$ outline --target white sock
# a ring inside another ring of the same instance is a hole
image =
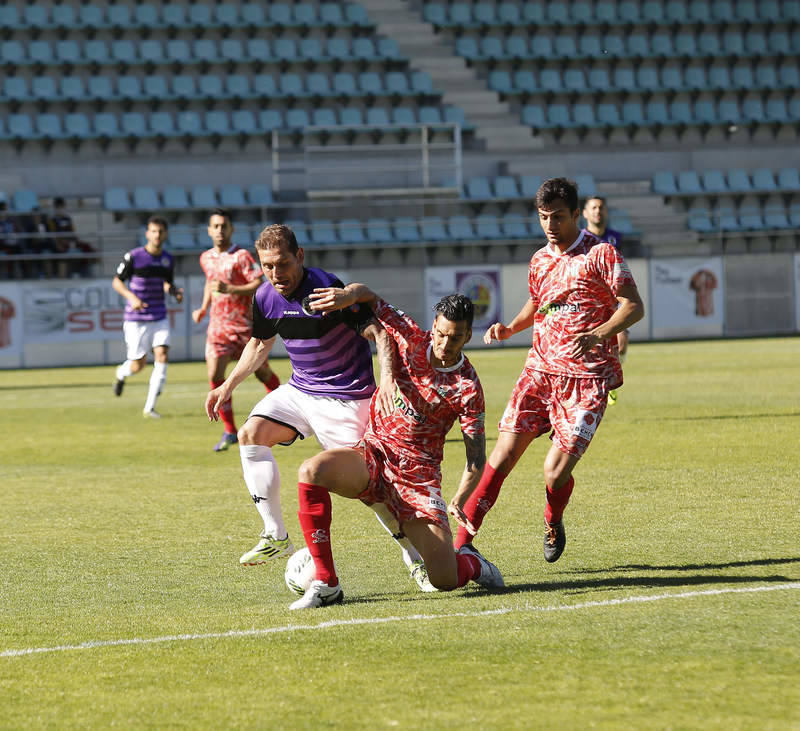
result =
[[[124,380],[132,374],[131,365],[131,360],[126,360],[117,368],[116,373],[116,378],[119,380]]]
[[[415,561],[422,561],[421,555],[402,531],[398,522],[386,506],[382,503],[376,503],[370,506],[375,513],[378,520],[385,529],[392,537],[401,548],[403,560],[406,566],[410,568]]]
[[[156,401],[161,391],[166,380],[167,363],[163,362],[155,362],[149,383],[149,388],[144,410],[146,412],[152,411],[155,407]]]
[[[265,535],[271,535],[280,540],[288,535],[282,516],[280,500],[280,476],[277,463],[274,458],[271,448],[263,445],[240,445],[239,449],[245,483],[264,523],[264,529]]]

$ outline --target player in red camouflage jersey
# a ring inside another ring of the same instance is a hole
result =
[[[315,561],[316,577],[303,597],[292,604],[291,609],[315,608],[341,602],[343,596],[334,567],[330,536],[331,516],[330,492],[370,504],[383,503],[421,554],[431,583],[440,590],[453,590],[472,580],[490,589],[504,586],[500,572],[470,545],[454,552],[447,512],[462,521],[464,503],[478,481],[485,462],[484,395],[475,370],[461,351],[470,338],[473,313],[472,301],[462,295],[451,295],[438,302],[431,332],[422,331],[412,319],[392,308],[363,285],[351,284],[344,288],[327,288],[314,290],[312,308],[326,313],[364,302],[370,305],[376,317],[394,341],[396,349],[392,371],[395,387],[394,409],[387,413],[379,410],[373,396],[369,423],[361,444],[356,448],[327,450],[304,462],[299,471],[298,515],[308,548]],[[467,462],[457,490],[448,508],[441,495],[441,467],[445,437],[458,418],[465,443]]]
[[[232,242],[233,226],[228,212],[222,209],[215,209],[209,218],[208,233],[214,246],[200,255],[200,264],[206,277],[202,306],[192,312],[192,319],[199,323],[210,309],[205,351],[209,383],[213,389],[223,383],[227,366],[232,360],[239,359],[252,334],[252,296],[263,281],[261,269],[250,253]],[[237,428],[233,417],[232,399],[219,410],[225,429],[221,439],[214,447],[214,451],[224,451],[237,442]],[[268,393],[281,385],[279,380],[266,362],[253,373],[264,385]]]
[[[473,528],[459,527],[455,547],[471,542],[485,515],[496,500],[503,482],[533,439],[552,430],[552,443],[544,462],[546,490],[544,555],[547,562],[555,562],[563,551],[566,540],[562,517],[574,486],[573,469],[588,446],[605,411],[609,391],[623,384],[616,335],[642,318],[645,310],[631,273],[621,254],[613,246],[578,228],[579,211],[577,185],[563,177],[545,181],[535,195],[539,218],[548,243],[534,254],[529,265],[529,299],[509,325],[495,323],[488,328],[483,341],[504,340],[533,324],[532,348],[500,422],[498,439],[480,482],[463,509]]]

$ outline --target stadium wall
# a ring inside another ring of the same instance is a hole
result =
[[[631,329],[631,339],[637,341],[789,334],[800,332],[800,253],[629,260],[648,314]],[[122,331],[123,300],[112,290],[110,279],[27,281],[0,283],[0,369],[115,364],[125,359]],[[363,281],[427,328],[432,322],[432,306],[445,292],[462,291],[476,302],[476,320],[471,348],[484,347],[481,336],[485,326],[497,320],[508,321],[521,309],[527,294],[527,263],[497,265],[485,264],[439,267],[352,268],[336,272],[343,281]],[[172,325],[171,359],[176,360],[203,360],[206,322],[192,323],[190,312],[201,304],[204,279],[198,275],[178,278],[186,296],[182,305],[172,302],[168,309]],[[526,346],[531,340],[527,330],[506,341],[502,346]],[[281,343],[273,351],[274,356],[286,356]]]

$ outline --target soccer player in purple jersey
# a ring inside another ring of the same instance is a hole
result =
[[[276,336],[281,335],[292,366],[292,377],[258,402],[237,434],[245,482],[265,525],[258,544],[240,557],[240,564],[253,565],[291,554],[295,550],[285,525],[280,504],[280,475],[272,450],[277,443],[286,446],[314,434],[323,449],[354,446],[360,442],[368,421],[370,400],[376,389],[372,368],[372,355],[366,337],[376,341],[382,374],[377,406],[389,413],[394,395],[391,361],[392,346],[386,331],[375,323],[372,312],[366,305],[326,315],[310,310],[307,298],[315,289],[345,286],[334,275],[320,269],[304,266],[304,250],[300,248],[290,227],[272,224],[263,230],[254,244],[267,281],[258,288],[253,299],[253,334],[233,370],[222,384],[209,392],[205,406],[209,418],[215,421],[236,387],[266,361]],[[403,549],[405,562],[421,589],[432,590],[419,554],[392,520],[380,520]]]
[[[154,356],[154,364],[143,412],[144,417],[161,418],[155,410],[156,401],[162,390],[166,379],[170,330],[166,306],[166,293],[170,294],[180,303],[183,298],[183,290],[174,285],[174,257],[163,249],[168,230],[167,220],[158,216],[150,216],[145,233],[146,245],[127,252],[117,268],[112,284],[113,289],[126,299],[123,330],[127,349],[126,359],[117,369],[113,389],[117,397],[121,395],[126,378],[142,370],[146,364],[147,352],[152,349]]]

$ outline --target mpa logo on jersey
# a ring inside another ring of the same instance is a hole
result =
[[[573,434],[588,441],[592,438],[596,430],[599,420],[596,414],[586,410],[577,412],[573,428]]]
[[[311,537],[312,543],[317,544],[328,542],[331,542],[327,531],[323,529],[317,529],[312,532]]]

